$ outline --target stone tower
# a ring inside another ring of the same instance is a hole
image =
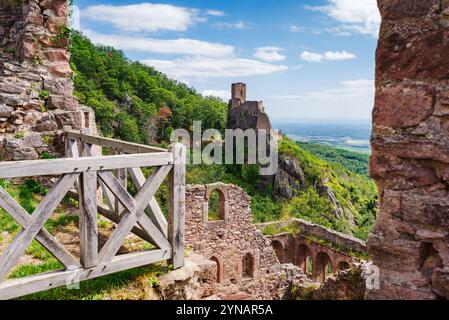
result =
[[[55,156],[60,156],[62,151],[61,134],[64,126],[69,126],[74,129],[91,128],[94,134],[96,131],[94,114],[90,109],[79,105],[73,94],[72,72],[69,62],[70,56],[68,48],[69,42],[69,31],[67,27],[68,0],[0,0],[0,160],[27,160],[38,159],[45,153]]]
[[[231,106],[234,107],[241,105],[239,104],[244,104],[246,101],[246,84],[244,83],[233,83],[232,85],[232,89]]]

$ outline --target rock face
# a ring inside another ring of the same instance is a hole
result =
[[[297,160],[293,157],[286,155],[281,154],[279,157],[279,164],[278,171],[275,176],[274,179],[273,189],[276,199],[281,200],[287,199],[291,199],[302,191],[306,190],[306,183],[304,174],[302,169]]]
[[[68,4],[67,0],[19,0],[17,1],[0,1],[0,160],[13,160],[36,159],[45,152],[58,156],[62,153],[60,135],[63,126],[70,126],[74,129],[89,127],[96,133],[94,114],[91,109],[80,107],[73,95],[72,71],[69,62],[67,23]]]
[[[369,251],[375,265],[380,268],[380,290],[369,290],[368,299],[426,299],[449,298],[449,122],[448,118],[449,112],[449,2],[437,0],[378,0],[383,19],[377,52],[376,85],[376,100],[373,115],[371,174],[376,181],[381,195],[381,204],[374,231],[368,241]]]
[[[200,300],[203,296],[215,293],[215,281],[216,265],[211,261],[205,259],[201,256],[193,254],[187,257],[185,266],[180,269],[171,272],[159,278],[159,285],[157,289],[161,297],[165,300]]]
[[[365,298],[366,290],[366,281],[367,267],[366,263],[361,263],[354,265],[351,269],[339,271],[335,276],[328,279],[319,287],[299,285],[292,288],[292,293],[290,299],[307,300],[362,300]]]

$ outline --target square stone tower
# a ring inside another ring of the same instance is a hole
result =
[[[247,88],[245,83],[233,83],[232,85],[232,89],[231,106],[234,107],[238,106],[245,103],[246,101],[246,92]]]

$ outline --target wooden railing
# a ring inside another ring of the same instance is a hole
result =
[[[0,206],[23,228],[0,256],[0,299],[9,299],[153,263],[169,259],[175,269],[184,266],[184,222],[185,200],[185,147],[180,144],[174,144],[167,150],[105,138],[65,129],[66,157],[60,159],[4,162],[0,162],[0,178],[12,178],[60,175],[59,179],[52,187],[31,215],[26,212],[7,191],[0,187]],[[78,199],[80,212],[79,226],[80,248],[80,259],[76,258],[45,229],[44,225],[67,194]],[[6,280],[7,276],[34,239],[35,239],[66,267],[62,270],[18,279]],[[119,255],[117,254],[130,232],[154,245],[157,249]],[[115,229],[99,251],[97,213],[117,224]],[[168,175],[168,222],[154,196]],[[120,154],[105,156],[91,156],[94,144]],[[127,189],[128,174],[139,192],[133,198]],[[147,179],[142,172],[141,167],[155,167],[154,172]],[[106,199],[105,203],[99,193]]]

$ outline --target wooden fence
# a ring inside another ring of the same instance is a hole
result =
[[[57,287],[71,284],[120,271],[167,260],[177,269],[184,265],[184,222],[185,200],[185,147],[180,144],[174,144],[167,150],[105,138],[65,129],[66,159],[0,162],[0,178],[13,178],[60,175],[59,179],[52,187],[31,215],[20,206],[13,197],[0,187],[0,205],[22,228],[0,257],[0,299],[9,299]],[[76,258],[45,229],[44,225],[67,194],[78,198],[80,212],[79,227],[80,249],[80,259]],[[9,274],[34,238],[65,266],[64,270],[56,271],[18,279],[6,279]],[[117,255],[130,232],[154,245],[157,249]],[[97,213],[117,224],[115,229],[99,251]],[[154,196],[168,175],[168,222]],[[101,156],[92,156],[92,149],[94,145],[112,150],[115,155]],[[127,178],[131,178],[138,191],[134,198],[127,190]],[[147,179],[142,172],[141,167],[154,167],[154,172]],[[99,189],[104,197],[98,197]]]

